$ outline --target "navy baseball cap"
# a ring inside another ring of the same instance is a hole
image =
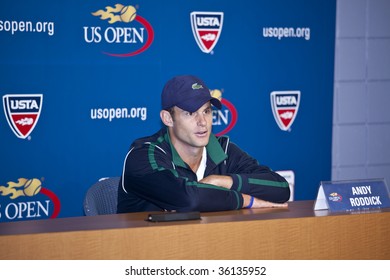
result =
[[[180,76],[177,76],[171,79],[166,83],[164,87],[161,95],[162,109],[167,110],[175,106],[180,108],[191,113],[196,111],[207,102],[210,101],[212,105],[213,105],[219,109],[221,109],[222,105],[219,99],[212,97],[210,91],[203,81],[198,78],[194,76],[188,75],[184,75]]]

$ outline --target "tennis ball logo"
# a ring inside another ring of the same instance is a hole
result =
[[[133,6],[129,5],[130,6],[124,6],[121,11],[120,13],[121,13],[120,17],[122,22],[126,22],[126,23],[130,22],[134,20],[136,16],[136,10]]]
[[[216,89],[212,90],[211,89],[211,93],[210,91],[212,97],[217,98],[219,100],[223,99],[222,98],[222,92],[220,90]]]
[[[24,188],[23,191],[26,197],[27,196],[33,196],[37,194],[38,194],[42,187],[41,185],[41,181],[39,179],[33,178],[35,179],[30,179],[24,184]]]
[[[136,18],[136,11],[135,7],[130,5],[126,6],[125,6],[121,4],[117,4],[113,7],[107,6],[105,10],[99,10],[91,14],[95,16],[100,16],[100,19],[104,20],[108,20],[109,23],[112,24],[116,22],[123,22],[128,23],[132,21]]]

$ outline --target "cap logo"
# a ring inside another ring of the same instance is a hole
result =
[[[195,89],[193,90],[198,89],[202,89],[203,87],[204,86],[197,84],[199,83],[195,83],[193,84],[192,85],[192,89]]]

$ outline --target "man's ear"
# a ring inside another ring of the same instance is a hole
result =
[[[171,115],[168,111],[164,110],[161,110],[160,113],[160,117],[165,126],[172,127],[173,125],[173,120]]]

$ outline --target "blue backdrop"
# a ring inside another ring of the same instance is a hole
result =
[[[162,1],[141,0],[137,1],[53,1],[3,0],[0,4],[0,93],[3,109],[0,114],[0,221],[11,221],[76,216],[83,215],[82,202],[87,189],[101,177],[121,175],[123,159],[133,139],[154,133],[161,125],[159,118],[161,88],[168,79],[177,74],[193,74],[202,78],[215,93],[222,93],[223,111],[214,113],[214,130],[216,134],[226,133],[247,152],[274,170],[292,170],[295,175],[294,200],[315,199],[320,180],[330,180],[331,162],[333,83],[336,0],[274,0],[252,1],[195,0],[191,1],[170,0]]]

